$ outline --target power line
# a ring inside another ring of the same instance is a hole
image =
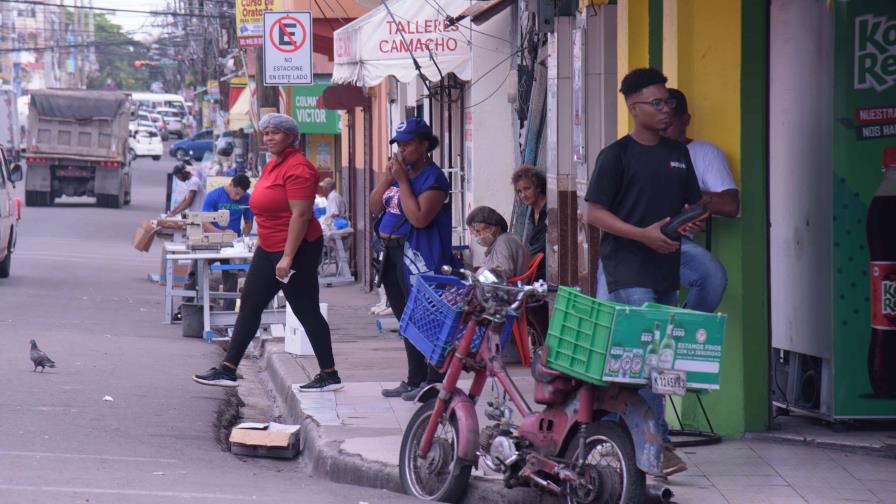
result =
[[[98,41],[86,43],[70,44],[65,44],[54,46],[21,47],[8,49],[6,48],[0,49],[0,53],[7,53],[27,51],[32,52],[51,51],[63,49],[95,47],[120,46],[140,46],[147,47],[142,42],[131,40],[123,40],[119,41],[110,41],[104,42]],[[184,44],[158,44],[163,47],[184,47]]]
[[[119,13],[127,13],[142,14],[154,16],[174,16],[215,19],[226,18],[234,14],[233,12],[225,12],[222,14],[204,14],[182,13],[170,11],[148,11],[128,9],[97,7],[71,5],[62,5],[36,0],[0,0],[0,3],[20,4],[52,7],[68,9],[90,10],[97,11]]]

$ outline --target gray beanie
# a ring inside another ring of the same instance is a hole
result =
[[[298,144],[300,134],[297,122],[289,116],[281,113],[269,113],[262,118],[259,124],[259,130],[262,132],[269,127],[274,128],[294,136],[295,140],[294,144]]]

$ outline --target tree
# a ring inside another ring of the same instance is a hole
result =
[[[110,21],[105,14],[97,14],[95,18],[95,28],[96,52],[98,67],[88,78],[87,87],[93,89],[108,89],[112,82],[117,89],[126,90],[147,90],[151,81],[150,69],[145,67],[137,69],[133,62],[149,59],[149,51],[145,45],[131,37],[123,31],[121,26]]]

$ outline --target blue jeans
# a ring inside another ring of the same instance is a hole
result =
[[[678,299],[678,291],[658,292],[648,288],[630,288],[622,289],[609,293],[606,284],[602,263],[598,265],[598,274],[597,299],[608,300],[635,306],[640,306],[648,302],[676,306]],[[644,387],[639,390],[639,394],[643,397],[653,411],[655,420],[663,438],[663,442],[667,444],[672,443],[669,434],[670,429],[665,419],[665,403],[664,396],[653,393],[650,388]],[[609,415],[607,419],[618,420],[618,415]]]
[[[726,289],[728,281],[726,269],[707,249],[684,236],[681,243],[681,257],[680,280],[681,287],[688,287],[688,295],[685,306],[689,309],[711,313],[717,310]],[[596,299],[612,300],[608,290],[602,264],[600,261],[598,266]],[[674,305],[676,302],[660,303]],[[642,303],[626,303],[630,304],[644,304]]]
[[[685,306],[689,309],[699,311],[713,313],[718,309],[727,286],[728,281],[725,267],[705,248],[687,237],[683,237],[681,243],[681,257],[680,280],[681,287],[688,287],[688,294]]]

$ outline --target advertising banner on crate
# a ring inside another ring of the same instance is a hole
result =
[[[616,308],[603,377],[604,381],[640,384],[647,384],[652,369],[669,369],[687,372],[687,387],[697,389],[719,389],[726,314],[709,314],[666,307],[650,307],[646,308]]]
[[[833,313],[834,417],[896,417],[896,368],[893,351],[896,347],[896,242],[893,224],[896,220],[896,168],[883,172],[882,167],[896,163],[891,153],[896,140],[896,4],[890,0],[862,0],[834,2],[834,35],[833,224]]]

